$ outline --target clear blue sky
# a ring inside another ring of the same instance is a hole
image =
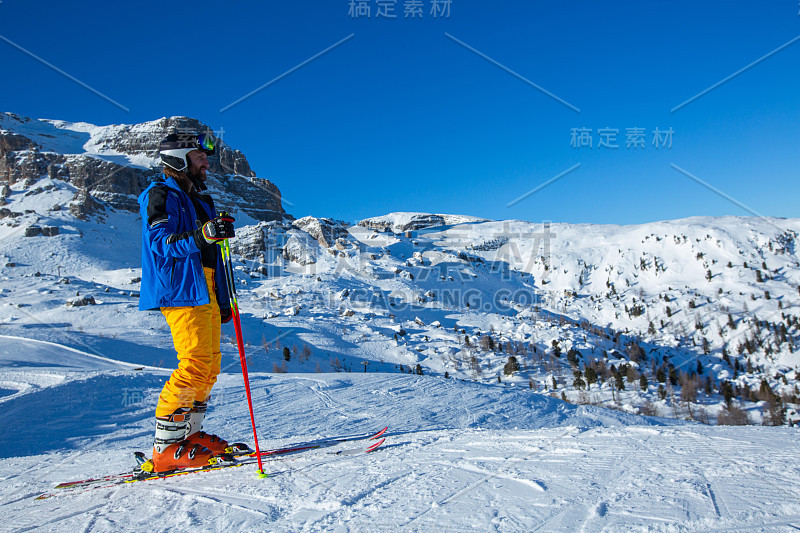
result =
[[[173,115],[189,115],[223,131],[225,141],[244,152],[258,175],[272,180],[282,190],[289,213],[355,220],[399,210],[467,214],[491,218],[628,224],[698,215],[751,215],[743,206],[763,215],[800,217],[800,39],[678,110],[672,109],[800,35],[799,1],[713,1],[679,0],[613,1],[451,0],[449,17],[431,15],[432,0],[421,0],[423,18],[405,18],[411,0],[393,1],[396,19],[376,18],[380,0],[370,0],[370,18],[349,15],[350,0],[141,2],[1,0],[0,35],[35,54],[129,109],[123,110],[8,44],[0,41],[3,74],[0,92],[1,109],[32,117],[107,124],[135,123]],[[350,39],[222,113],[226,106],[352,34]],[[587,128],[593,147],[571,147],[572,129]],[[672,148],[652,146],[654,129],[672,130]],[[644,147],[626,148],[628,128],[643,128]],[[616,149],[600,146],[602,128],[617,130]],[[673,164],[732,198],[728,200],[674,169]],[[572,172],[508,207],[514,201],[580,163]],[[520,80],[478,52],[528,80]]]

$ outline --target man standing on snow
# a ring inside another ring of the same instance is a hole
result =
[[[207,156],[215,154],[215,141],[209,134],[169,134],[161,143],[159,149],[165,179],[149,186],[138,198],[143,225],[142,238],[142,277],[139,310],[160,309],[170,328],[179,363],[160,394],[156,410],[156,428],[152,463],[155,472],[207,465],[210,458],[226,451],[228,443],[216,436],[200,431],[205,414],[210,393],[220,371],[220,350],[221,324],[230,321],[232,314],[221,254],[217,242],[234,236],[233,218],[226,214],[217,215],[211,196],[203,194],[209,166]]]

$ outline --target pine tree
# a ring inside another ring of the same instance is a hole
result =
[[[664,400],[666,399],[667,392],[663,385],[659,385],[658,390],[659,399]]]
[[[567,353],[567,359],[571,366],[576,367],[578,366],[578,362],[577,353],[578,353],[575,349],[571,348],[570,349]]]
[[[673,386],[677,386],[678,384],[678,376],[676,371],[674,367],[669,368],[669,380],[671,385]]]
[[[646,374],[641,374],[639,380],[639,385],[642,391],[646,391],[648,387],[648,381],[645,375]]]
[[[561,354],[561,349],[559,345],[559,341],[557,340],[553,340],[552,343],[553,349],[553,353],[556,358],[559,358]]]
[[[417,364],[415,370],[416,375],[424,375],[423,370],[420,364]]]
[[[764,401],[768,401],[774,398],[775,395],[766,379],[762,378],[759,389],[758,394],[758,398]]]
[[[598,379],[597,373],[593,367],[590,366],[585,369],[585,376],[586,382],[589,388],[593,383],[597,382],[597,377]]]
[[[291,353],[289,347],[286,347],[286,345],[283,349],[283,356],[286,362],[290,361],[291,357]]]
[[[734,396],[733,386],[729,381],[725,380],[720,383],[719,390],[720,393],[723,397],[728,408],[730,408],[732,400]]]
[[[520,369],[520,366],[515,356],[509,356],[507,362],[504,366],[503,374],[507,375],[512,375]]]
[[[727,351],[727,346],[723,346],[722,351],[722,357],[723,361],[727,363],[730,366],[732,366],[731,361],[729,355]]]
[[[625,390],[624,380],[622,374],[618,372],[614,374],[615,383],[617,388],[617,389],[621,391]]]

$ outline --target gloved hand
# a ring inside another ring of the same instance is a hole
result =
[[[233,315],[233,312],[231,308],[220,308],[221,322],[223,324],[228,322],[232,319]]]
[[[235,236],[233,223],[235,219],[227,213],[224,212],[219,214],[216,218],[207,222],[200,228],[196,232],[196,239],[198,244],[208,246],[225,239],[231,238]]]

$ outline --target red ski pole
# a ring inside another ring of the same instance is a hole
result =
[[[258,471],[259,477],[264,478],[268,476],[263,469],[262,460],[257,437],[257,433],[252,402],[249,380],[242,334],[238,303],[236,295],[229,240],[226,239],[220,243],[225,269],[225,276],[232,305],[232,311],[236,337],[247,400],[251,421],[255,447],[258,464]]]

